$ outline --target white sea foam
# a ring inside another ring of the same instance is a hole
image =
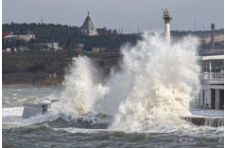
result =
[[[88,112],[101,112],[114,116],[114,121],[112,124],[112,128],[124,129],[145,129],[170,127],[184,124],[186,122],[182,120],[181,121],[180,116],[190,114],[189,109],[190,102],[195,94],[198,92],[198,87],[199,83],[198,76],[200,69],[197,63],[197,58],[196,53],[198,42],[197,38],[189,36],[185,37],[182,41],[175,43],[171,45],[164,40],[159,34],[151,35],[145,33],[142,40],[138,42],[136,46],[132,47],[128,46],[124,46],[121,50],[124,56],[122,66],[122,71],[118,73],[112,72],[105,86],[102,86],[97,79],[98,72],[93,66],[87,57],[79,57],[73,59],[73,67],[70,72],[65,78],[65,90],[62,96],[61,102],[58,103],[58,108],[60,104],[60,109],[76,114]]]
[[[86,57],[81,57],[81,56],[77,58],[73,58],[73,67],[69,73],[65,76],[64,87],[65,85],[65,90],[62,94],[60,101],[53,106],[64,112],[69,112],[75,115],[77,115],[80,113],[85,113],[93,111],[93,105],[95,101],[103,96],[106,91],[106,89],[102,87],[102,85],[98,83],[99,81],[98,72],[92,65],[90,60]]]
[[[143,39],[134,47],[124,47],[122,50],[124,56],[123,71],[114,79],[112,83],[117,81],[119,77],[121,84],[128,82],[129,83],[125,88],[124,100],[120,103],[118,111],[115,116],[115,120],[112,126],[114,128],[142,129],[161,128],[181,125],[185,123],[179,117],[185,114],[189,114],[189,106],[193,94],[197,94],[198,90],[196,89],[199,83],[198,76],[200,69],[197,63],[197,58],[196,54],[197,46],[197,38],[188,36],[181,41],[172,45],[171,45],[158,35],[152,36],[148,34],[144,34]]]
[[[23,107],[14,107],[12,108],[3,108],[2,111],[2,121],[5,128],[7,128],[12,127],[16,125],[16,127],[19,126],[30,125],[38,123],[40,123],[48,121],[52,121],[58,118],[58,111],[53,110],[49,110],[47,114],[43,115],[34,116],[29,118],[24,118],[22,117],[23,111]]]

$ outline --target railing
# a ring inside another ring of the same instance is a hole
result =
[[[224,73],[216,73],[210,72],[212,73],[202,73],[200,76],[200,77],[202,80],[207,79],[220,80],[224,80]]]
[[[223,80],[224,78],[224,73],[211,73],[210,78],[210,79],[214,79]]]

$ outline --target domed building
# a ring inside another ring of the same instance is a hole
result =
[[[93,36],[98,35],[97,29],[95,27],[92,21],[90,15],[89,17],[89,13],[88,11],[88,15],[85,20],[83,24],[80,29],[81,33],[86,35]]]

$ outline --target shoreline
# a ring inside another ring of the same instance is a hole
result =
[[[61,87],[64,85],[60,84],[62,85],[39,85],[25,84],[7,84],[5,85],[5,84],[1,86],[3,87]]]

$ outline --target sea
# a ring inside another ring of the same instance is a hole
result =
[[[123,55],[123,61],[121,64],[121,71],[116,71],[112,68],[110,75],[107,79],[102,80],[101,71],[92,64],[92,60],[84,56],[73,58],[72,69],[66,73],[63,85],[59,87],[36,86],[30,87],[18,87],[2,86],[2,147],[25,147],[29,148],[44,147],[56,147],[60,148],[69,147],[125,147],[129,148],[133,147],[162,148],[170,147],[175,148],[218,147],[224,147],[224,126],[212,127],[208,125],[198,126],[182,119],[183,116],[192,116],[191,107],[191,103],[198,92],[200,67],[197,59],[196,52],[198,40],[196,37],[188,36],[173,44],[168,44],[163,37],[158,34],[151,35],[147,33],[144,33],[141,40],[132,48],[129,44],[120,48]],[[34,103],[48,100],[60,100],[51,104],[51,107],[46,114],[23,118],[23,103],[28,102]],[[204,112],[206,116],[208,112]]]

